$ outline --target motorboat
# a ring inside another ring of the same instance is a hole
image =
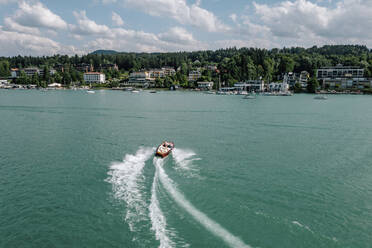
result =
[[[319,100],[326,100],[329,98],[326,96],[322,95],[318,95],[314,97],[314,99]]]
[[[155,156],[157,156],[163,158],[167,157],[170,154],[174,147],[174,143],[172,142],[165,141],[161,143],[156,150]]]
[[[157,93],[157,91],[153,90],[151,91],[149,92],[151,93]]]
[[[88,90],[87,93],[92,94],[94,94],[96,92],[92,90]]]
[[[133,90],[130,92],[135,93],[139,93],[141,91],[137,90]]]

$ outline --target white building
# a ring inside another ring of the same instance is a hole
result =
[[[164,73],[165,76],[172,76],[176,74],[176,72],[174,68],[170,67],[163,67],[162,69]]]
[[[191,81],[196,81],[200,78],[202,74],[201,74],[200,70],[193,70],[195,71],[190,71],[188,76],[188,80]]]
[[[84,73],[84,81],[88,83],[96,83],[101,84],[105,83],[105,74],[98,72],[86,72],[88,73]]]
[[[264,90],[264,81],[262,80],[247,80],[249,81],[236,83],[235,82],[234,87],[235,89],[239,91],[243,91],[252,92],[252,91],[259,92],[263,92]]]
[[[211,82],[197,82],[198,88],[202,90],[211,90],[213,88],[213,84],[215,83]]]
[[[268,86],[268,91],[273,92],[279,92],[277,91],[283,92],[287,92],[289,89],[289,85],[285,82],[281,83],[270,83]]]

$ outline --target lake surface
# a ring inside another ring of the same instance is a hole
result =
[[[0,247],[262,247],[371,247],[372,241],[372,96],[330,96],[328,101],[315,101],[312,95],[297,95],[290,97],[259,97],[255,100],[234,96],[220,96],[186,92],[133,93],[114,91],[98,91],[94,94],[78,91],[0,90]],[[163,160],[153,157],[154,148],[164,140],[175,141],[176,148],[171,156]]]

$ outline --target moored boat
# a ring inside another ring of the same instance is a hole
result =
[[[172,142],[165,141],[161,143],[156,150],[155,156],[160,156],[158,157],[164,158],[168,156],[173,149],[174,147],[174,143]]]

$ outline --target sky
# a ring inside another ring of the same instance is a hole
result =
[[[372,0],[266,0],[262,1],[240,0],[74,0],[0,0],[0,56],[8,56],[25,55],[40,56],[57,54],[78,55],[85,54],[100,49],[110,49],[122,52],[161,52],[211,50],[230,47],[239,47],[277,48],[297,46],[303,47],[320,46],[328,44],[357,44],[372,47]]]

